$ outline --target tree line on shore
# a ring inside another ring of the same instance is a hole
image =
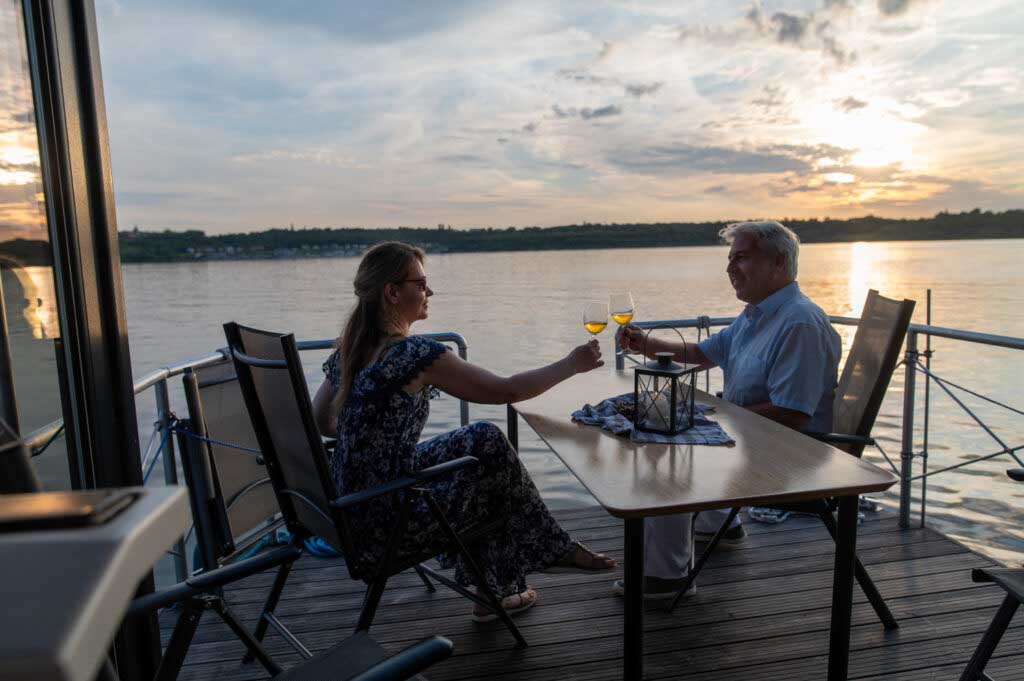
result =
[[[291,228],[207,236],[202,230],[153,232],[136,229],[120,232],[120,254],[122,262],[154,262],[357,255],[369,245],[384,240],[402,240],[422,247],[429,252],[515,251],[711,245],[719,243],[718,231],[730,221],[691,223],[607,224],[588,223],[551,227],[493,227],[459,230],[441,224],[434,228],[403,227],[388,229],[344,228]],[[807,243],[865,241],[929,240],[1024,238],[1024,209],[994,212],[977,209],[959,213],[941,212],[930,218],[899,219],[870,216],[848,219],[782,219]],[[0,243],[0,259],[32,264],[47,252],[46,244],[17,240]]]

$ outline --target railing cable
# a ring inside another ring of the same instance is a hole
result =
[[[1009,453],[1017,462],[1020,466],[1024,466],[1024,462],[999,436],[995,434],[993,430],[952,392],[947,386],[945,380],[933,374],[931,377],[942,390],[955,402],[984,430],[1002,447],[1004,452]],[[927,371],[925,367],[918,362],[920,370]]]

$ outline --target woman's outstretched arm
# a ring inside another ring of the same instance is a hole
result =
[[[537,396],[557,384],[579,373],[586,372],[603,365],[599,344],[596,339],[575,348],[564,358],[546,366],[504,377],[461,359],[455,353],[447,352],[440,356],[412,382],[405,389],[414,393],[425,385],[432,385],[457,398],[477,403],[500,404],[519,402]]]

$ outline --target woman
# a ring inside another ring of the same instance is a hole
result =
[[[530,399],[574,375],[603,365],[597,340],[575,348],[566,357],[553,364],[505,378],[460,359],[444,345],[409,333],[413,322],[427,318],[429,298],[434,294],[427,284],[423,250],[403,243],[386,241],[366,251],[354,281],[357,302],[325,367],[326,379],[314,397],[313,406],[321,433],[338,437],[330,467],[340,495],[387,483],[403,474],[468,455],[479,458],[479,464],[431,487],[431,493],[456,527],[504,514],[510,519],[502,531],[469,545],[489,584],[509,614],[524,611],[537,601],[537,592],[526,585],[525,574],[550,568],[587,571],[613,568],[616,562],[571,540],[552,517],[506,436],[492,423],[479,422],[417,444],[428,415],[431,389],[436,388],[458,398],[480,403],[501,404]],[[395,515],[393,500],[380,500],[359,506],[350,513],[350,520],[367,548],[361,555],[347,558],[371,567],[381,555]],[[411,514],[409,538],[424,543],[437,534],[424,507]],[[471,577],[456,554],[438,556],[443,567],[454,567],[457,582],[470,586]],[[477,605],[472,617],[480,622],[495,619],[495,615]],[[407,544],[402,552],[418,549]]]

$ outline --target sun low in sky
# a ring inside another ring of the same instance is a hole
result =
[[[454,227],[709,220],[751,217],[923,216],[943,211],[1024,207],[1024,61],[1018,55],[1024,32],[1024,4],[1016,0],[837,0],[614,2],[279,2],[96,0],[120,228],[238,231],[281,226],[382,226],[450,224]]]

